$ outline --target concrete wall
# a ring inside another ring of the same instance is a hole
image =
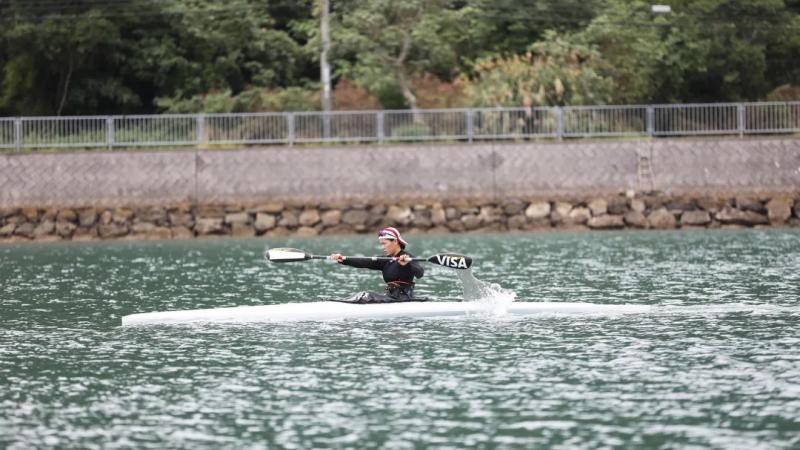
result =
[[[669,192],[795,192],[800,189],[800,139],[691,139],[624,141],[577,141],[534,143],[419,144],[315,148],[295,147],[254,148],[238,150],[202,150],[0,154],[0,207],[57,206],[138,206],[188,203],[258,202],[268,200],[308,200],[325,201],[390,199],[394,200],[427,199],[533,197],[658,190]]]

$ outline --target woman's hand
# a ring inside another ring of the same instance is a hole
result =
[[[344,260],[345,259],[343,255],[336,253],[334,253],[329,256],[329,259],[339,263],[342,263]]]
[[[411,257],[407,255],[402,255],[398,257],[397,256],[396,261],[402,266],[404,266],[411,262]]]

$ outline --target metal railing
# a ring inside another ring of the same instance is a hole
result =
[[[400,141],[455,141],[590,138],[599,137],[653,137],[719,135],[787,134],[800,133],[800,102],[771,102],[767,103],[747,103],[519,108],[496,108],[370,111],[269,113],[116,116],[44,117],[0,118],[0,149],[85,148],[128,148],[148,146],[186,146],[321,143],[395,142]]]

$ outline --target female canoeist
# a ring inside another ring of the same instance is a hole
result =
[[[350,260],[337,253],[330,255],[331,259],[341,264],[359,268],[365,268],[382,271],[384,280],[386,284],[385,293],[361,292],[347,299],[341,301],[352,303],[385,303],[415,301],[426,300],[413,297],[414,278],[422,278],[425,269],[416,261],[411,260],[413,256],[405,251],[407,243],[401,236],[398,230],[393,227],[387,227],[380,230],[378,234],[378,239],[385,255],[393,259],[375,260]]]

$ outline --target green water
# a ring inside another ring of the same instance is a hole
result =
[[[516,292],[518,301],[553,301],[656,305],[653,313],[629,315],[561,315],[443,319],[120,327],[120,316],[140,312],[308,301],[380,287],[379,274],[318,261],[280,265],[265,263],[261,255],[265,247],[295,246],[317,253],[377,254],[378,248],[372,237],[269,240],[0,246],[0,448],[297,448],[411,449],[510,448],[682,448],[759,449],[800,448],[800,232],[787,230],[742,231],[647,232],[436,237],[414,237],[409,251],[421,255],[453,250],[475,257],[475,276]],[[452,301],[462,295],[458,279],[448,270],[429,267],[416,293]]]

